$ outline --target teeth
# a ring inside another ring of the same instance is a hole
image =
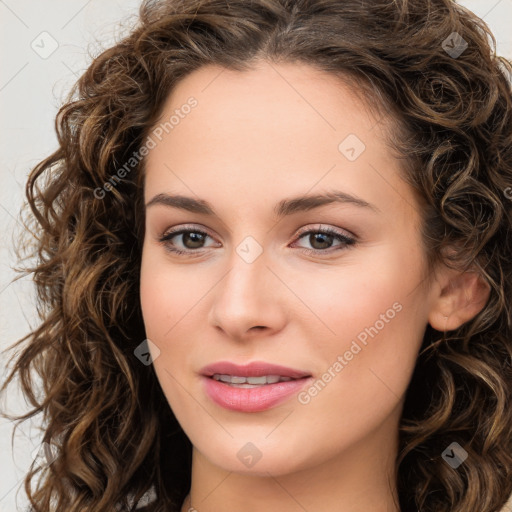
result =
[[[224,382],[228,382],[236,384],[241,384],[246,383],[246,381],[245,377],[231,376],[227,375],[223,375],[222,377],[228,380],[223,380]]]
[[[248,384],[257,385],[262,385],[267,384],[267,378],[266,376],[262,376],[260,377],[246,377],[246,381]],[[231,382],[235,382],[237,381],[233,381]]]
[[[238,385],[242,385],[246,384],[248,386],[238,386],[241,387],[249,387],[261,385],[272,384],[279,382],[283,382],[292,380],[292,377],[287,377],[275,375],[271,375],[256,377],[252,377],[234,376],[222,374],[215,374],[211,377],[215,380],[223,382],[230,384]]]

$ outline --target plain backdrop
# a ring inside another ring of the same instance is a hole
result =
[[[23,190],[30,169],[57,148],[54,121],[58,109],[71,86],[87,67],[91,59],[128,31],[136,16],[140,0],[48,0],[44,2],[33,0],[0,0],[1,71],[0,76],[0,179],[0,351],[23,336],[37,324],[33,286],[29,276],[12,283],[15,273],[12,268],[16,263],[13,247],[16,231],[19,227],[19,210],[24,199]],[[8,512],[27,509],[27,503],[22,486],[23,477],[40,445],[40,434],[36,421],[26,422],[17,430],[13,446],[11,444],[12,423],[0,419],[0,512]],[[512,0],[462,0],[461,4],[471,9],[488,23],[498,42],[497,49],[499,54],[512,60]],[[18,413],[26,410],[25,402],[13,385],[7,401],[1,404]],[[5,378],[7,358],[1,355],[1,380]]]

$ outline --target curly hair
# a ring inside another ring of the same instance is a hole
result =
[[[164,102],[179,80],[208,63],[234,70],[248,70],[258,58],[270,62],[305,63],[350,82],[373,108],[390,113],[394,127],[387,143],[400,154],[402,176],[411,186],[421,206],[423,242],[430,269],[440,262],[461,270],[476,269],[492,290],[483,311],[454,331],[441,332],[427,326],[402,413],[396,466],[400,507],[403,512],[498,512],[512,492],[512,318],[509,300],[512,295],[512,118],[511,61],[496,55],[496,41],[487,25],[470,11],[450,0],[146,0],[141,4],[138,21],[128,35],[96,57],[73,88],[54,121],[60,147],[31,171],[26,186],[26,242],[36,263],[22,268],[32,275],[37,291],[40,325],[8,349],[19,348],[14,365],[0,391],[4,392],[17,374],[33,409],[23,416],[2,415],[20,422],[43,413],[44,441],[60,447],[52,463],[42,468],[33,464],[25,478],[25,489],[34,511],[132,511],[151,488],[158,498],[143,507],[149,512],[178,511],[190,487],[191,445],[165,399],[152,366],[142,366],[133,351],[146,336],[138,297],[144,221],[142,198],[145,159],[141,158],[124,174],[115,171],[135,156],[161,115]],[[440,456],[450,442],[458,442],[470,455],[456,471]],[[459,55],[449,51],[455,41],[468,44]],[[39,376],[43,388],[33,380],[32,370]],[[33,491],[32,480],[39,474],[38,487]]]

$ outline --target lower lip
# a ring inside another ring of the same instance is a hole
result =
[[[242,388],[234,387],[212,378],[203,376],[204,383],[207,395],[218,405],[230,410],[242,412],[257,412],[266,410],[279,404],[286,400],[292,395],[298,393],[312,378],[308,377],[251,388]]]

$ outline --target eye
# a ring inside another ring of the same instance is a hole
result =
[[[348,246],[354,245],[356,242],[355,238],[349,236],[342,232],[329,227],[330,228],[324,228],[320,227],[316,229],[310,229],[299,233],[299,240],[306,238],[306,239],[313,247],[314,249],[302,248],[302,251],[308,254],[315,254],[330,253],[345,249]],[[332,243],[336,240],[340,242],[338,246],[332,247]]]
[[[164,244],[166,249],[174,254],[191,256],[195,253],[200,253],[202,249],[208,248],[203,245],[208,238],[213,238],[206,232],[196,228],[187,226],[165,232],[158,240]],[[348,246],[354,245],[356,241],[353,237],[349,236],[342,232],[332,228],[324,228],[320,227],[316,229],[310,229],[299,233],[298,240],[307,238],[313,249],[299,247],[304,253],[320,255],[318,254],[330,253],[344,249]],[[181,240],[182,248],[177,247],[173,239]],[[333,242],[337,240],[340,243],[336,246],[332,247]]]
[[[202,245],[207,238],[212,238],[205,232],[201,230],[184,227],[182,228],[166,232],[159,240],[165,245],[166,250],[179,255],[191,255],[192,252],[198,252],[197,249],[204,249]],[[177,239],[181,238],[181,243],[186,250],[181,249],[176,247],[174,242],[171,241],[176,238]]]

